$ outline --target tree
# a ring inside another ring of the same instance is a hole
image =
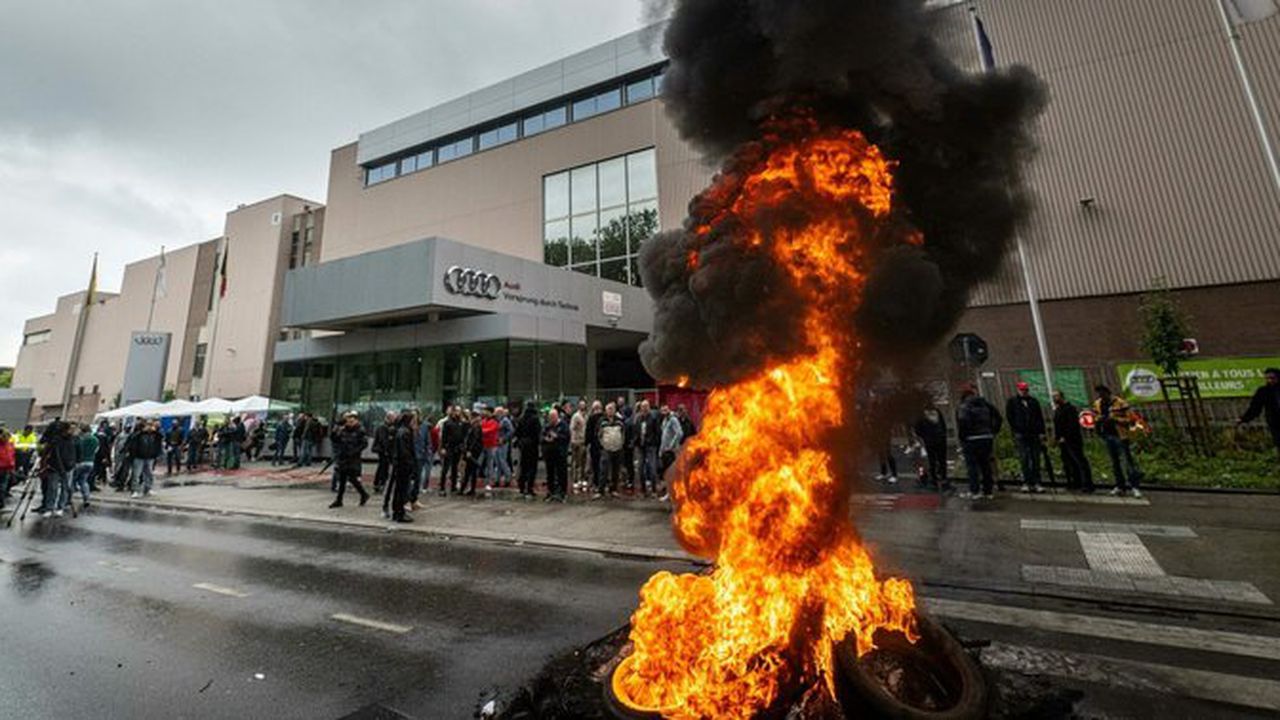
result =
[[[13,368],[4,367],[6,368],[0,368],[0,388],[7,388],[11,387],[12,382]]]
[[[1174,376],[1178,374],[1180,363],[1183,357],[1183,342],[1190,334],[1188,320],[1172,294],[1164,277],[1158,277],[1153,281],[1151,289],[1140,298],[1139,310],[1144,326],[1141,348],[1166,375]]]

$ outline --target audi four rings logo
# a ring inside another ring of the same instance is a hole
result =
[[[142,345],[153,345],[158,346],[164,343],[164,336],[138,336],[134,338],[135,344]]]
[[[470,268],[465,268],[458,266],[451,266],[444,275],[444,284],[447,291],[457,294],[492,299],[498,299],[502,288],[502,282],[498,276]]]

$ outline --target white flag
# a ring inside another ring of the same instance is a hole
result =
[[[166,297],[167,293],[167,271],[165,253],[162,245],[155,283],[155,290],[154,295],[157,299]]]
[[[1227,7],[1235,23],[1240,24],[1258,21],[1269,17],[1280,11],[1280,4],[1275,0],[1227,0]]]

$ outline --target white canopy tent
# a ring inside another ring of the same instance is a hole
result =
[[[182,400],[176,400],[165,403],[153,401],[144,401],[99,414],[97,417],[102,419],[176,417],[188,417],[202,415],[227,415],[243,413],[284,412],[297,410],[298,404],[273,399],[258,395],[253,395],[234,402],[220,398],[210,398],[197,402]]]
[[[299,407],[297,403],[292,403],[259,395],[254,395],[232,402],[233,412],[242,413],[287,412],[295,410]]]
[[[132,417],[157,417],[163,415],[160,411],[166,404],[154,401],[146,400],[119,408],[111,411],[102,413],[97,417],[108,419],[112,419]]]

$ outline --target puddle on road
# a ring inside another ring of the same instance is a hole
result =
[[[31,560],[24,560],[13,564],[11,568],[11,582],[14,589],[20,597],[33,597],[41,592],[48,581],[55,575],[54,571],[48,568],[43,562]]]

